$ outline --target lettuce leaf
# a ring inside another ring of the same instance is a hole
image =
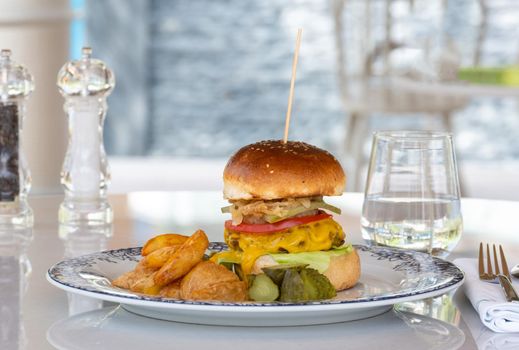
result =
[[[307,264],[311,268],[315,269],[322,274],[329,266],[331,257],[338,256],[350,253],[354,248],[350,245],[346,245],[341,247],[326,251],[322,251],[306,252],[286,254],[287,253],[272,254],[268,254],[279,264]]]

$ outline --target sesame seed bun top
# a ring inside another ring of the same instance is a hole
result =
[[[346,178],[343,169],[335,157],[328,152],[319,148],[303,142],[289,141],[285,144],[280,140],[267,140],[245,146],[239,150],[231,157],[226,166],[223,174],[224,186],[224,197],[229,200],[239,200],[262,199],[266,200],[301,197],[341,195],[344,190]]]

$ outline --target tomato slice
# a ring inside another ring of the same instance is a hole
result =
[[[231,220],[225,221],[225,228],[229,230],[241,232],[254,233],[269,233],[281,231],[295,226],[304,224],[329,218],[333,215],[321,212],[319,214],[307,216],[293,218],[289,218],[278,222],[270,224],[250,224],[242,223],[238,225],[233,225]]]

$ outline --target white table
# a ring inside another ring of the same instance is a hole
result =
[[[400,310],[413,310],[417,315],[395,311],[367,320],[321,326],[256,328],[189,325],[155,320],[131,314],[113,305],[87,299],[71,296],[49,284],[44,277],[48,268],[65,257],[76,256],[100,250],[141,245],[151,236],[168,231],[190,234],[199,228],[204,229],[212,241],[222,240],[222,225],[226,217],[220,213],[220,207],[226,205],[219,192],[143,192],[110,197],[115,213],[115,221],[112,232],[72,232],[58,227],[57,212],[62,197],[33,197],[30,201],[35,213],[35,223],[32,242],[28,243],[26,253],[33,270],[25,279],[9,256],[23,253],[23,248],[5,232],[0,232],[0,349],[69,349],[142,349],[146,346],[155,349],[169,348],[182,349],[228,349],[233,346],[249,349],[275,349],[374,348],[378,344],[385,349],[428,349],[438,345],[438,339],[416,331],[416,327],[446,325],[450,331],[446,339],[440,339],[447,348],[474,349],[479,341],[481,348],[495,335],[483,327],[462,291],[430,300],[396,306]],[[510,263],[519,262],[519,236],[515,218],[519,217],[519,202],[513,202],[466,199],[461,202],[466,227],[461,241],[449,259],[462,256],[475,257],[480,240],[504,244]],[[345,227],[348,242],[361,243],[359,220],[362,203],[362,194],[349,193],[329,201],[343,209],[343,214],[336,219]],[[25,292],[16,286],[19,281],[28,286]]]

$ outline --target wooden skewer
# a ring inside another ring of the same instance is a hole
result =
[[[293,59],[292,68],[292,73],[288,101],[288,105],[286,115],[285,127],[284,134],[283,143],[286,144],[288,139],[288,135],[292,106],[296,74],[297,65],[302,33],[302,28],[299,27],[296,40],[296,45]]]

